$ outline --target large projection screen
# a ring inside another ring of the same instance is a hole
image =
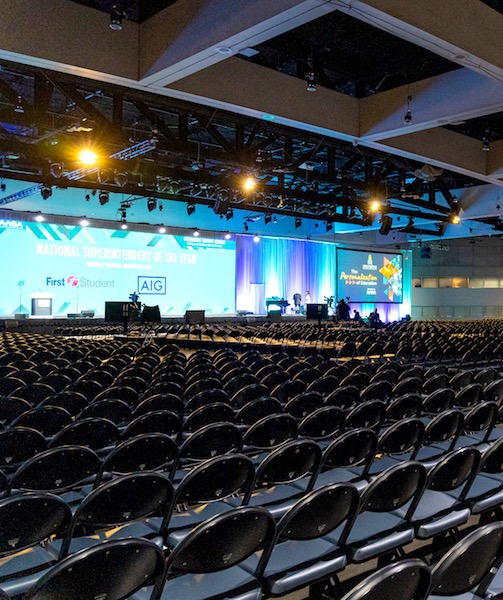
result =
[[[235,281],[236,261],[235,241],[200,237],[164,235],[137,231],[98,229],[98,228],[0,220],[0,250],[2,258],[2,292],[0,304],[0,314],[30,313],[34,301],[41,297],[52,300],[51,316],[59,316],[93,310],[97,315],[104,315],[106,301],[129,301],[129,294],[139,292],[141,302],[149,306],[159,305],[161,315],[183,315],[188,310],[195,309],[217,314],[235,313]]]
[[[349,297],[351,302],[358,303],[403,303],[403,258],[401,253],[392,253],[374,252],[346,249],[337,249],[337,298]]]

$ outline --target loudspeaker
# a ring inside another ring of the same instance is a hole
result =
[[[161,323],[161,318],[159,306],[155,305],[156,306],[144,306],[141,315],[141,323]]]
[[[190,325],[195,324],[205,324],[205,310],[187,310],[185,313],[185,323]]]
[[[282,317],[281,310],[270,310],[268,314],[268,315],[270,322],[274,322],[274,323],[282,321]]]
[[[324,320],[328,319],[328,304],[319,304],[313,303],[306,305],[306,315],[307,319],[311,319],[316,320],[322,319]]]
[[[391,217],[387,215],[383,215],[380,220],[381,226],[379,231],[381,235],[388,235],[391,229],[393,222]]]

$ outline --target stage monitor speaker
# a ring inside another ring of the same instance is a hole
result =
[[[391,217],[387,215],[383,215],[380,220],[381,226],[379,231],[381,235],[385,236],[386,235],[390,232],[393,222]]]
[[[185,324],[193,325],[194,324],[205,324],[205,310],[187,310],[185,313]]]
[[[105,322],[118,323],[122,323],[125,319],[129,319],[129,313],[131,306],[132,302],[128,302],[107,301],[105,304]]]
[[[306,304],[306,315],[307,319],[320,320],[320,319],[324,320],[328,319],[328,305],[323,303],[315,304],[317,303]]]
[[[141,323],[161,323],[161,319],[160,310],[158,305],[154,306],[144,306],[141,315]]]
[[[281,310],[270,310],[268,314],[268,315],[270,322],[281,322],[282,320],[282,315]]]

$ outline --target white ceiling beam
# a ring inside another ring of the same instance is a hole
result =
[[[140,25],[140,80],[144,86],[164,86],[226,59],[244,49],[258,44],[335,10],[336,6],[328,0],[255,0],[180,0]]]
[[[462,121],[503,111],[503,84],[464,68],[460,69],[377,94],[360,100],[360,139],[367,141],[374,141]],[[411,97],[410,107],[412,118],[411,124],[404,123],[404,117],[407,110],[407,98]]]
[[[421,0],[421,2],[388,0],[336,0],[337,8],[345,13],[411,42],[432,52],[486,76],[503,82],[503,55],[501,51],[502,46],[503,16],[478,0]]]

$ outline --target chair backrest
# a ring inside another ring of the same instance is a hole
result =
[[[247,496],[251,490],[255,476],[255,467],[250,458],[239,454],[230,454],[209,459],[190,470],[177,487],[175,501],[176,506],[185,503],[191,505],[214,501],[219,501],[236,494],[243,494],[243,497]]]
[[[366,511],[377,512],[388,512],[399,508],[411,501],[408,509],[406,518],[412,515],[422,492],[426,481],[426,469],[421,463],[414,461],[404,461],[388,468],[380,473],[363,492],[360,501],[360,512]]]
[[[248,428],[243,437],[243,446],[257,449],[268,450],[275,448],[285,442],[296,438],[298,434],[298,426],[296,420],[290,415],[282,413],[267,416],[261,419]]]
[[[329,405],[336,406],[342,409],[346,409],[355,405],[360,400],[360,391],[355,385],[348,385],[346,386],[341,386],[336,389],[325,398],[325,404]]]
[[[163,523],[167,521],[173,505],[174,491],[172,483],[163,475],[153,472],[138,472],[133,474],[123,475],[101,485],[86,496],[75,511],[74,518],[62,545],[60,558],[66,556],[76,527],[80,524],[93,528],[111,527],[148,517],[155,513],[160,512],[163,517]]]
[[[496,474],[503,472],[503,437],[501,437],[490,446],[482,455],[481,469],[483,472]]]
[[[53,535],[60,537],[64,534],[71,521],[71,509],[61,498],[47,493],[28,493],[18,494],[0,500],[0,556],[6,556],[43,542]]]
[[[96,417],[97,418],[90,417],[75,421],[67,426],[56,435],[51,442],[50,447],[58,447],[72,445],[86,446],[96,451],[106,447],[114,445],[120,437],[120,433],[116,425],[108,419]]]
[[[29,410],[21,415],[11,423],[12,427],[22,426],[31,428],[40,431],[44,436],[49,437],[56,434],[72,421],[72,416],[68,411],[60,407],[48,405]]]
[[[106,399],[91,404],[85,407],[78,416],[79,421],[86,418],[104,418],[109,420],[118,425],[129,421],[131,417],[131,410],[128,404],[122,400],[114,399]]]
[[[306,476],[311,475],[311,480],[307,487],[307,491],[309,491],[316,475],[321,461],[321,451],[319,446],[316,442],[307,440],[295,440],[283,444],[263,459],[256,472],[255,487],[268,486],[287,483],[291,482]],[[251,488],[249,492],[245,498],[243,504],[246,504],[249,500],[252,492]]]
[[[492,401],[486,401],[475,406],[466,414],[463,427],[464,431],[471,433],[481,432],[485,431],[485,435],[481,441],[485,442],[489,436],[495,424],[496,419],[498,415],[498,406],[496,402]]]
[[[122,434],[123,439],[127,439],[145,433],[157,432],[158,433],[164,433],[168,435],[175,435],[180,432],[182,425],[182,421],[180,416],[170,411],[164,410],[157,410],[139,416],[133,419]]]
[[[331,438],[341,431],[344,425],[345,416],[341,409],[334,406],[323,406],[310,414],[299,424],[299,432],[302,437],[306,437],[311,439],[320,440]]]
[[[401,454],[410,453],[410,459],[413,460],[416,454],[423,437],[425,427],[423,422],[417,418],[409,418],[398,422],[387,429],[379,438],[378,442],[377,453],[392,454]]]
[[[497,521],[480,527],[470,533],[448,550],[446,554],[438,561],[432,569],[432,593],[441,596],[457,596],[466,593],[478,586],[489,572],[497,560],[501,560],[503,536],[503,522]],[[473,597],[485,597],[484,591],[481,595]]]
[[[100,469],[100,459],[91,449],[80,446],[65,446],[49,449],[26,461],[16,472],[11,481],[11,489],[34,490],[61,493],[77,488],[90,478],[96,476]]]
[[[338,527],[346,520],[349,526],[352,517],[357,509],[359,500],[358,492],[352,484],[346,483],[335,483],[312,491],[306,494],[293,506],[283,516],[278,523],[277,532],[277,540],[309,540],[327,535]]]
[[[187,418],[183,424],[183,428],[184,432],[192,433],[206,425],[217,422],[230,422],[234,421],[234,412],[232,408],[229,404],[221,402],[215,402],[200,407],[191,413]]]
[[[454,406],[464,408],[468,408],[473,406],[477,404],[482,394],[482,384],[478,383],[470,383],[465,386],[461,388],[456,392],[455,397],[453,401]]]
[[[128,597],[141,588],[153,582],[151,600],[159,598],[161,590],[165,565],[163,552],[157,545],[146,539],[131,538],[121,540],[107,541],[67,557],[49,571],[22,598],[26,600],[46,600],[50,598],[63,598],[67,600],[94,600],[104,598],[108,600],[121,600]]]
[[[177,459],[173,464],[171,474],[174,475],[176,468],[184,462],[199,462],[215,456],[220,456],[239,451],[242,444],[242,437],[240,431],[234,424],[225,422],[213,423],[205,426],[190,435],[180,447]]]
[[[440,388],[434,390],[425,397],[422,406],[422,412],[427,415],[431,415],[440,413],[451,407],[455,394],[454,390],[447,388]]]
[[[475,447],[464,447],[446,454],[430,471],[428,475],[427,487],[432,490],[444,492],[448,492],[459,489],[458,498],[462,500],[470,484],[478,469],[481,458],[480,452]]]
[[[25,461],[40,453],[47,449],[47,442],[42,433],[34,429],[23,427],[17,427],[15,428],[7,429],[0,432],[0,468],[5,469],[15,469]]]
[[[307,416],[323,405],[323,397],[317,392],[302,392],[287,402],[283,410],[298,420],[302,420]]]
[[[264,549],[264,555],[268,554],[270,546],[273,541],[276,529],[274,520],[267,510],[263,508],[254,508],[245,506],[218,515],[200,524],[177,545],[167,559],[167,579],[173,574],[196,573],[211,573],[225,570],[241,562],[259,550]],[[264,566],[260,560],[255,576],[260,576],[259,570]]]
[[[173,439],[166,434],[156,433],[149,433],[133,437],[124,441],[115,448],[105,459],[102,466],[102,473],[109,472],[119,474],[131,473],[137,471],[160,470],[164,469],[175,459],[177,452],[177,446]]]
[[[270,415],[280,413],[282,409],[281,403],[276,399],[270,396],[265,396],[263,397],[254,399],[245,404],[237,413],[235,419],[235,423],[250,425],[258,421],[262,418]]]
[[[363,466],[362,477],[365,479],[375,455],[377,444],[377,435],[373,430],[366,428],[356,428],[345,433],[338,437],[327,447],[323,453],[321,469],[325,470],[328,469],[359,466]]]
[[[394,421],[399,421],[402,419],[418,416],[419,414],[422,401],[420,394],[416,393],[406,393],[391,401],[386,407],[385,420]]]
[[[358,405],[349,412],[346,417],[346,428],[358,428],[360,427],[378,430],[384,418],[385,410],[385,404],[379,400],[369,400]]]
[[[343,596],[342,600],[424,600],[428,597],[431,583],[431,575],[428,566],[419,559],[408,559],[385,567],[373,573],[358,584],[351,590]]]
[[[462,429],[464,418],[463,413],[457,409],[449,409],[435,416],[426,426],[423,439],[423,444],[429,444],[437,442],[443,442],[449,439],[452,440],[449,450],[453,448],[456,441]]]

